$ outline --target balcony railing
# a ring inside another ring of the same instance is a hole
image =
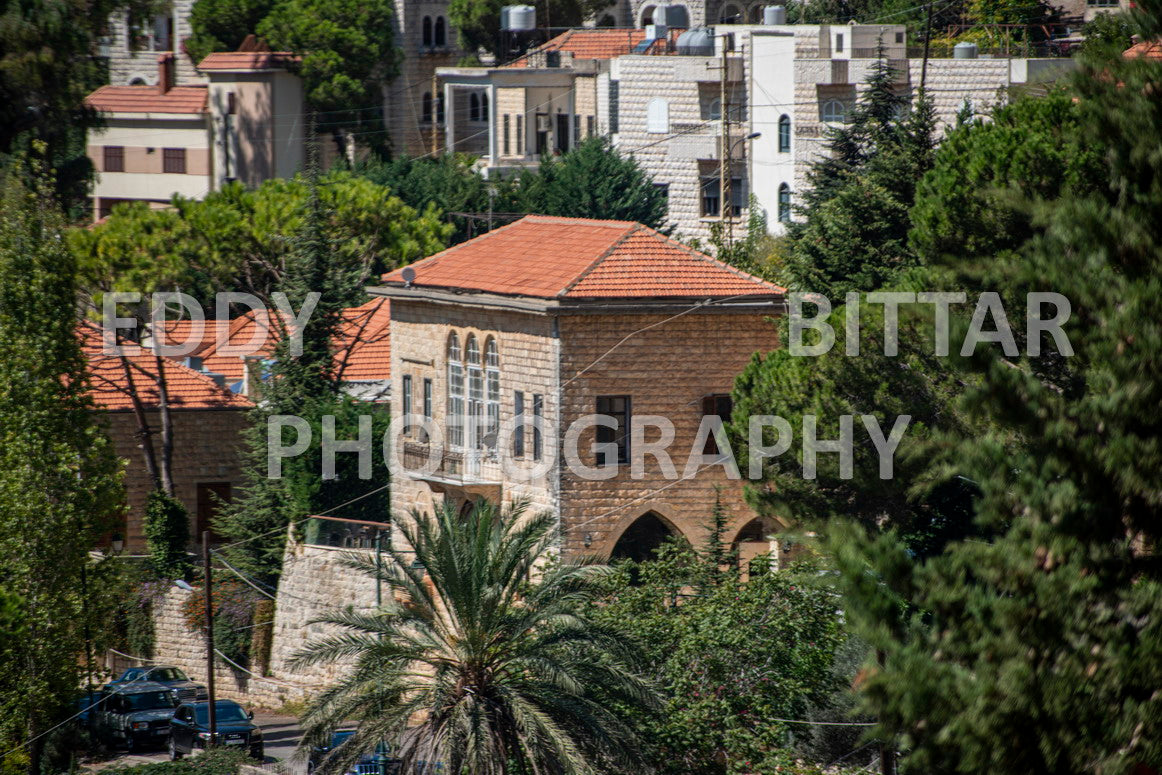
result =
[[[502,477],[502,468],[494,450],[487,449],[481,450],[436,449],[435,467],[432,466],[432,448],[430,444],[419,442],[404,442],[402,460],[406,472],[417,478],[440,481],[453,484],[470,485],[500,484]]]

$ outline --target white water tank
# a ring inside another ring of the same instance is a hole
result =
[[[678,55],[695,56],[710,56],[714,54],[714,42],[711,32],[704,28],[694,28],[688,30],[680,35],[677,42],[677,51]]]
[[[668,33],[668,29],[665,24],[659,23],[655,23],[646,26],[645,39],[650,41],[660,39],[665,39]]]
[[[535,7],[528,5],[516,5],[509,7],[508,21],[508,30],[521,32],[534,30],[536,26],[536,12]]]
[[[511,6],[503,6],[500,11],[500,28],[503,32],[509,30],[510,20],[510,12]]]
[[[967,41],[963,41],[954,45],[953,52],[953,59],[978,59],[978,49],[977,44]]]
[[[763,25],[786,25],[786,7],[782,5],[773,5],[763,7]]]

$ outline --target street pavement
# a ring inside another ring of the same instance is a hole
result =
[[[265,766],[292,775],[306,775],[306,761],[290,761],[301,737],[301,729],[295,717],[270,715],[256,712],[254,720],[262,729],[265,749]],[[114,758],[89,767],[89,771],[97,771],[112,766],[127,766],[168,760],[168,752],[164,748],[157,751],[130,754],[120,751]]]

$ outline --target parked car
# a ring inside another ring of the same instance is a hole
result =
[[[401,771],[401,760],[391,757],[391,748],[385,743],[379,743],[373,752],[364,753],[359,760],[345,771],[344,775],[398,775]],[[307,764],[307,774],[312,773],[325,757],[355,734],[353,730],[341,730],[333,733],[328,744],[312,747]]]
[[[312,746],[311,750],[308,757],[307,768],[308,775],[311,775],[322,760],[332,751],[354,734],[354,730],[340,730],[332,733],[330,740],[327,744]]]
[[[102,700],[91,711],[98,736],[111,745],[123,745],[130,751],[163,745],[170,734],[170,720],[177,703],[170,688],[156,683],[142,681],[102,689]]]
[[[236,702],[229,700],[217,700],[215,704],[217,743],[224,746],[246,748],[252,757],[261,761],[264,757],[264,746],[261,728],[252,721],[253,715]],[[196,701],[181,704],[170,719],[169,750],[171,760],[176,760],[197,750],[205,748],[210,738],[208,701]]]
[[[127,669],[113,682],[108,685],[113,687],[131,682],[148,681],[159,683],[171,688],[179,702],[208,699],[208,688],[203,684],[192,681],[180,668],[168,665],[156,665],[145,667],[136,667]]]

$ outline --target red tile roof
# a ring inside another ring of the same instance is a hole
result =
[[[252,51],[237,51],[233,52],[220,52],[209,54],[197,66],[198,70],[255,70],[286,69],[290,66],[301,61],[300,57],[290,52]]]
[[[572,53],[575,59],[605,60],[631,53],[636,45],[645,40],[645,30],[629,28],[589,28],[585,29],[570,29],[551,39],[530,53],[549,51],[563,51]],[[527,54],[504,66],[507,67],[529,67]],[[682,30],[670,31],[676,34]]]
[[[103,353],[102,330],[96,326],[86,322],[78,325],[78,332],[90,375],[90,393],[97,407],[110,411],[125,411],[133,408],[132,394],[121,357]],[[164,359],[165,382],[170,406],[174,409],[248,409],[253,405],[248,399],[219,386],[213,379],[170,359]],[[121,345],[129,361],[133,384],[145,408],[156,408],[160,402],[156,382],[158,372],[155,356],[149,351],[131,343]]]
[[[608,221],[529,215],[516,222],[431,256],[408,267],[415,272],[413,286],[448,288],[544,298],[660,298],[779,294],[785,290],[683,245],[643,225],[625,221]],[[404,284],[402,268],[382,276],[383,282],[395,285]]]
[[[176,86],[162,94],[156,86],[117,86],[107,85],[96,90],[85,98],[85,105],[104,112],[157,113],[196,114],[207,112],[207,88],[203,86]]]
[[[262,310],[258,312],[250,311],[230,321],[227,331],[225,347],[221,349],[217,348],[216,334],[212,335],[209,344],[197,354],[203,359],[203,370],[224,375],[229,386],[244,379],[246,371],[245,358],[269,356],[281,333],[271,320],[268,311]],[[216,331],[216,327],[208,321],[207,328]],[[245,355],[241,354],[243,349],[249,352]]]
[[[1155,41],[1149,42],[1142,41],[1132,46],[1123,53],[1124,58],[1132,58],[1162,59],[1162,42]]]

